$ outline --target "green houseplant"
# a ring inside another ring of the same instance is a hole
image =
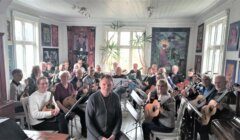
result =
[[[145,72],[147,68],[145,60],[145,56],[144,53],[141,53],[142,49],[144,51],[145,48],[147,47],[146,44],[151,42],[152,37],[151,35],[147,35],[146,32],[146,31],[141,34],[142,35],[136,34],[135,38],[130,41],[131,43],[132,48],[134,48],[138,50],[138,54],[140,59],[141,65],[142,63],[143,71]]]

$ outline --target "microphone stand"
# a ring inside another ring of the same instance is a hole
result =
[[[73,133],[73,126],[72,121],[74,117],[73,111],[78,107],[78,104],[88,95],[85,95],[83,96],[77,100],[77,101],[70,109],[65,115],[65,119],[69,121],[70,119],[71,123],[70,121],[71,125],[71,126],[70,129],[71,127],[70,136],[68,138],[68,140],[74,140]]]

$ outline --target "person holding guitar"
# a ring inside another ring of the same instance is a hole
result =
[[[203,86],[204,86],[202,90],[200,90],[200,94],[193,100],[189,102],[196,107],[196,108],[201,110],[201,109],[204,105],[208,104],[210,100],[212,100],[215,95],[216,97],[217,92],[210,76],[205,74],[202,78],[202,82]],[[199,133],[200,137],[201,140],[208,140],[209,138],[208,133],[209,135],[210,129],[210,124],[206,125],[202,125],[198,120],[194,120],[195,122],[195,131]],[[196,134],[195,137],[197,136]]]
[[[175,101],[173,97],[168,92],[168,88],[167,81],[165,80],[160,80],[158,81],[157,82],[157,90],[150,93],[151,95],[148,96],[148,100],[146,101],[150,101],[150,97],[153,97],[157,100],[153,101],[153,106],[150,105],[149,107],[149,104],[145,106],[145,118],[146,118],[142,125],[144,140],[149,140],[150,138],[150,134],[151,130],[162,132],[171,132],[174,130],[175,124],[175,119],[174,121],[175,113]],[[156,101],[158,100],[161,102],[160,103]]]
[[[68,81],[70,77],[70,73],[67,71],[61,71],[59,74],[59,79],[62,81],[56,85],[55,98],[57,104],[61,110],[61,112],[65,113],[66,114],[74,103],[76,102],[76,93],[77,93],[72,84]],[[86,129],[85,116],[85,112],[82,110],[78,108],[76,108],[73,112],[77,114],[80,118],[80,122],[82,127],[82,136],[86,137],[87,133]]]
[[[38,90],[34,92],[30,97],[29,95],[29,113],[30,123],[32,127],[36,130],[53,130],[58,131],[61,133],[68,133],[68,124],[64,117],[64,114],[59,112],[61,111],[60,110],[57,105],[54,98],[51,96],[51,92],[47,91],[48,87],[48,81],[47,77],[42,76],[41,78],[40,76],[36,82],[38,89]],[[50,101],[55,106],[51,109],[46,109],[45,107]]]
[[[217,92],[213,99],[208,102],[208,104],[202,107],[201,111],[203,115],[203,116],[201,119],[202,126],[203,125],[208,125],[211,120],[216,119],[224,119],[228,120],[232,119],[235,113],[234,112],[230,107],[229,104],[236,104],[236,95],[228,89],[226,87],[226,80],[225,76],[221,75],[217,75],[219,76],[216,76],[214,81]],[[208,140],[209,138],[207,133],[206,137],[201,137],[201,139]]]

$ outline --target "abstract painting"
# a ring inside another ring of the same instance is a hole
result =
[[[233,60],[226,60],[226,63],[225,74],[227,82],[231,85],[232,84],[235,82],[236,71],[237,61]]]
[[[51,46],[51,25],[45,24],[46,23],[41,23],[41,32],[42,46]]]
[[[186,64],[187,60],[188,46],[189,38],[190,28],[153,28],[152,31],[152,37],[151,58],[151,64],[156,64],[160,67],[165,67],[169,72],[170,70],[172,65],[177,65],[180,67],[180,71],[184,74],[186,73]]]
[[[67,27],[68,35],[68,59],[70,63],[70,66],[72,66],[78,59],[82,59],[85,64],[89,66],[94,66],[95,64],[95,36],[96,28],[91,26],[69,26]]]
[[[56,48],[43,48],[43,61],[46,62],[50,62],[54,65],[52,66],[55,66],[59,65],[59,56],[58,49]]]
[[[240,22],[238,21],[239,22],[231,23],[230,26],[229,31],[228,42],[227,47],[227,51],[237,51],[238,49],[239,40],[239,36],[240,30],[239,31],[240,26]]]
[[[54,47],[58,47],[58,26],[56,25],[51,25],[52,35],[52,46]]]
[[[201,55],[195,55],[195,64],[194,68],[196,73],[201,73],[201,69],[202,57]]]
[[[198,26],[197,42],[196,51],[196,52],[201,53],[202,52],[203,42],[204,28],[204,24],[202,24]]]

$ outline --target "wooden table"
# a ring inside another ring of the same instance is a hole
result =
[[[34,140],[65,140],[69,137],[68,136],[67,134],[63,134],[54,132],[42,131],[38,131],[28,130],[24,130],[24,131],[27,135],[28,137]]]
[[[2,117],[6,117],[14,119],[15,112],[14,107],[14,101],[10,100],[8,101],[1,101],[0,104],[0,116]]]

